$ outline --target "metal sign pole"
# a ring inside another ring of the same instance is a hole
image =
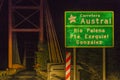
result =
[[[76,48],[73,48],[73,58],[74,56],[73,60],[74,58],[73,65],[73,72],[74,76],[73,77],[74,79],[72,80],[76,80],[76,68],[77,70],[76,61]]]
[[[106,55],[105,48],[103,48],[103,80],[106,80]]]

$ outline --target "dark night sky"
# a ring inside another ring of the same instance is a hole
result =
[[[115,35],[115,47],[111,49],[107,49],[107,51],[108,55],[117,61],[117,62],[120,62],[120,58],[119,60],[120,54],[120,46],[119,48],[120,42],[120,35],[119,37],[120,31],[120,1],[118,0],[48,0],[49,5],[50,9],[53,19],[57,33],[59,39],[61,44],[62,48],[64,48],[64,11],[70,11],[68,10],[77,11],[91,11],[89,10],[94,11],[114,11],[115,17],[114,15],[115,19],[115,20],[114,24],[115,23],[114,29]],[[1,68],[5,67],[7,63],[7,42],[8,32],[7,28],[8,24],[8,7],[7,9],[8,2],[9,1],[5,0],[4,1],[3,5],[0,11],[0,69]],[[117,65],[120,67],[119,63]],[[2,64],[3,67],[1,67]]]

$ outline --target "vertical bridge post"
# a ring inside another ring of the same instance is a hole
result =
[[[8,18],[9,18],[8,21],[9,25],[8,23],[8,68],[13,68],[13,57],[14,59],[13,54],[13,40],[14,42],[12,35],[13,37],[13,33],[15,34],[19,32],[19,33],[28,32],[37,33],[35,32],[39,33],[39,38],[40,42],[43,42],[43,1],[45,0],[27,0],[31,2],[30,3],[25,0],[8,0],[8,11],[9,9]],[[30,18],[34,16],[36,18],[38,19],[35,19],[40,21],[38,22],[31,21],[31,19]],[[29,10],[27,11],[32,13],[27,13],[28,14],[27,16],[26,13],[27,12],[23,12],[26,11]],[[38,16],[36,17],[36,13],[37,14],[41,16],[39,18]],[[22,21],[21,19],[19,20],[17,19],[22,18]]]

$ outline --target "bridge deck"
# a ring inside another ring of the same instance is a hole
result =
[[[13,76],[7,78],[7,80],[45,80],[43,79],[39,76],[37,76],[35,71],[28,71],[27,70],[19,72]]]

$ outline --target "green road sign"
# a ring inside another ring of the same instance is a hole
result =
[[[113,47],[114,45],[114,12],[112,11],[66,11],[65,14],[65,47],[71,47],[69,48],[76,47],[101,47],[99,48],[108,47]]]

